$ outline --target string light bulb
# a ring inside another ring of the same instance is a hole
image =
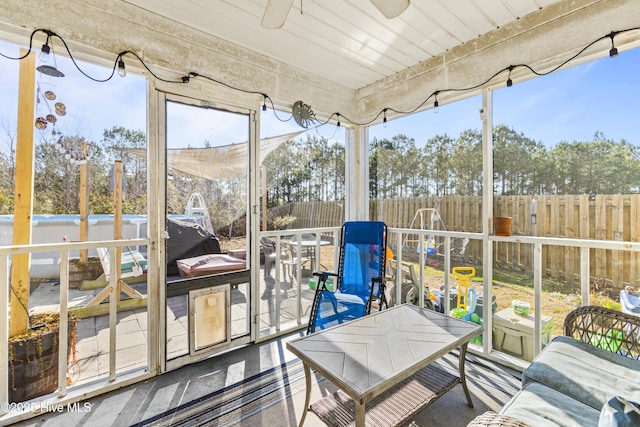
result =
[[[337,127],[340,127],[341,126],[340,119],[340,114],[338,113],[336,113],[337,117]]]
[[[47,31],[47,38],[44,44],[42,45],[40,53],[38,57],[40,63],[35,69],[42,74],[52,77],[64,77],[64,73],[57,69],[57,65],[53,48],[53,44],[51,38],[54,33]],[[53,59],[53,65],[48,65],[52,57]],[[51,45],[49,44],[51,40]]]
[[[267,95],[265,94],[263,94],[263,100],[262,111],[267,111],[266,101],[267,97]]]
[[[609,56],[612,58],[616,57],[618,55],[618,51],[614,43],[614,38],[616,34],[613,32],[609,34],[609,36],[611,40],[611,46],[612,46],[609,52]]]
[[[385,108],[383,111],[383,127],[386,128],[387,128],[387,120],[386,113],[387,109]]]
[[[118,61],[118,75],[121,77],[126,77],[126,70],[124,61],[120,58]]]
[[[39,59],[40,63],[48,63],[50,58],[50,47],[48,44],[48,38],[46,43],[45,41],[45,44],[43,44],[39,55]]]
[[[436,91],[435,93],[434,91],[434,97],[435,101],[434,102],[434,113],[438,113],[439,111],[439,103],[437,99],[437,95],[439,92],[440,91]]]
[[[507,87],[512,87],[513,83],[511,77],[511,73],[514,67],[513,66],[509,66],[509,71],[508,78],[506,84]]]

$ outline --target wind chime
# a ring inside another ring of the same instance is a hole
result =
[[[41,133],[43,140],[55,142],[57,147],[71,164],[78,164],[85,163],[90,157],[85,143],[81,148],[76,146],[66,139],[60,130],[56,128],[59,118],[66,116],[67,112],[66,106],[61,100],[59,94],[60,85],[58,81],[66,75],[58,69],[51,36],[48,35],[45,43],[42,47],[39,57],[39,66],[35,68],[39,73],[37,82],[36,113],[35,126]]]

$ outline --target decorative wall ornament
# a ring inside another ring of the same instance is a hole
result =
[[[316,122],[315,114],[309,105],[306,104],[301,101],[296,101],[292,108],[292,114],[295,121],[300,127],[307,129]]]
[[[58,79],[64,77],[64,73],[57,68],[57,65],[51,37],[54,33],[47,32],[47,38],[41,49],[39,57],[39,65],[35,68],[38,72],[36,102],[36,116],[34,125],[42,134],[44,139],[48,139],[46,133],[47,128],[51,125],[50,137],[53,139],[57,137],[62,137],[61,133],[57,131],[55,126],[58,120],[58,116],[62,117],[66,115],[66,107],[57,94],[59,91]]]

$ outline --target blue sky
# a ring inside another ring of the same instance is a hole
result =
[[[606,137],[617,141],[623,138],[634,145],[640,145],[640,81],[638,75],[640,68],[640,48],[623,52],[614,58],[605,58],[555,72],[543,77],[517,83],[509,88],[505,86],[494,91],[494,125],[505,124],[528,137],[552,147],[561,141],[590,141],[596,131],[602,132]],[[375,126],[369,134],[379,138],[392,136],[403,132],[415,138],[417,144],[421,145],[432,136],[445,133],[451,136],[456,136],[466,129],[482,129],[479,113],[482,103],[481,96],[471,98],[439,107],[437,113],[431,109],[416,115],[388,121],[386,129],[381,125]]]
[[[590,141],[596,131],[602,132],[606,137],[617,141],[623,138],[634,145],[640,145],[640,81],[637,77],[640,66],[640,49],[621,52],[617,58],[606,58],[562,70],[543,77],[523,82],[517,82],[510,88],[504,87],[494,91],[494,124],[505,124],[528,137],[552,147],[561,141]],[[67,106],[68,114],[58,121],[59,128],[67,135],[79,134],[93,141],[99,141],[104,130],[116,125],[138,130],[146,130],[146,84],[144,79],[129,72],[126,78],[115,77],[106,83],[95,83],[80,74],[68,60],[58,56],[58,66],[67,76],[61,79],[51,79],[58,85],[55,89],[59,97]],[[414,138],[419,146],[435,135],[446,133],[455,137],[465,129],[481,129],[479,113],[482,99],[479,96],[439,107],[437,112],[429,110],[415,115],[399,118],[389,115],[387,126],[377,125],[370,128],[370,137],[389,138],[400,133]],[[194,109],[188,109],[174,117],[178,125],[172,128],[184,143],[194,147],[203,146],[205,138],[216,145],[246,141],[246,129],[242,117],[237,123],[229,121],[229,115],[225,115],[225,122],[211,126],[211,111],[205,114],[209,119],[193,113]],[[3,83],[0,87],[0,131],[5,132],[5,128],[15,129],[17,94],[18,62],[0,58],[0,73]],[[282,124],[270,112],[262,115],[262,137],[271,136],[299,130],[293,120]],[[344,142],[344,128],[328,125],[309,131],[313,134]],[[106,78],[111,70],[83,63],[84,72],[97,78]],[[0,51],[6,55],[19,56],[18,47],[0,41]],[[283,111],[279,116],[286,119],[291,115]]]

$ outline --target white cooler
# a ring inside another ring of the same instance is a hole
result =
[[[520,316],[515,314],[511,306],[498,312],[493,315],[493,347],[494,349],[530,362],[534,357],[534,317],[531,313],[527,316]],[[550,342],[553,322],[551,317],[542,315],[541,340],[543,347]]]

